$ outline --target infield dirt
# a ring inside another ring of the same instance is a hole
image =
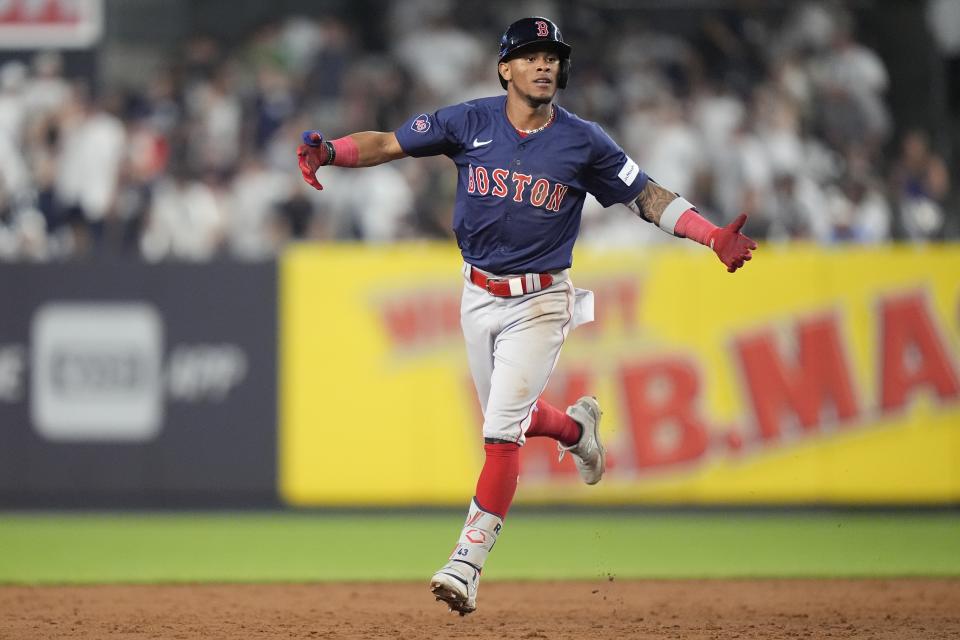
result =
[[[443,604],[433,601],[425,583],[350,583],[223,585],[0,586],[0,637],[4,640],[51,639],[194,639],[300,638],[495,639],[577,639],[600,640],[630,638],[712,639],[717,638],[820,638],[931,639],[960,637],[960,579],[626,580],[609,579],[597,582],[492,582],[481,587],[478,611],[464,618],[448,612]]]

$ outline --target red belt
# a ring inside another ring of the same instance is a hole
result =
[[[540,291],[550,286],[553,282],[553,277],[550,273],[538,274],[528,274],[507,278],[488,277],[471,265],[470,278],[472,282],[492,295],[499,297],[513,297]]]

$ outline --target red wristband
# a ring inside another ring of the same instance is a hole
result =
[[[679,218],[676,223],[674,229],[675,235],[686,237],[709,247],[709,237],[712,231],[718,228],[710,222],[701,216],[694,209],[687,209]]]
[[[336,166],[347,167],[357,167],[359,156],[359,148],[351,137],[347,136],[331,141],[335,154],[332,164]]]

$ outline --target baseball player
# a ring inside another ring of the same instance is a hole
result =
[[[320,166],[367,167],[409,156],[447,155],[457,166],[459,175],[453,226],[464,261],[461,318],[469,364],[483,413],[485,459],[461,534],[450,557],[429,582],[433,594],[463,616],[475,610],[481,570],[498,537],[516,490],[519,472],[519,452],[527,437],[548,437],[557,440],[561,458],[569,451],[585,484],[597,484],[605,471],[605,451],[598,432],[602,413],[596,398],[585,395],[563,411],[541,399],[569,330],[593,317],[591,293],[574,288],[569,272],[586,192],[592,193],[603,206],[623,203],[642,219],[669,233],[709,246],[732,273],[749,260],[756,243],[740,232],[746,215],[720,229],[701,217],[691,203],[650,179],[596,123],[586,121],[552,103],[557,92],[568,84],[571,51],[554,22],[538,16],[515,21],[499,40],[498,75],[507,95],[473,100],[412,117],[394,132],[360,132],[330,141],[317,131],[305,131],[297,154],[304,179],[316,189],[323,189],[315,174]]]

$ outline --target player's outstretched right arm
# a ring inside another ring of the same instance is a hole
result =
[[[302,133],[302,142],[297,149],[299,167],[305,181],[316,189],[323,190],[322,186],[316,177],[316,172],[320,166],[332,165],[348,167],[364,167],[373,166],[404,157],[406,154],[402,149],[394,133],[369,131],[356,133],[331,141],[325,140],[321,131],[311,130]]]

